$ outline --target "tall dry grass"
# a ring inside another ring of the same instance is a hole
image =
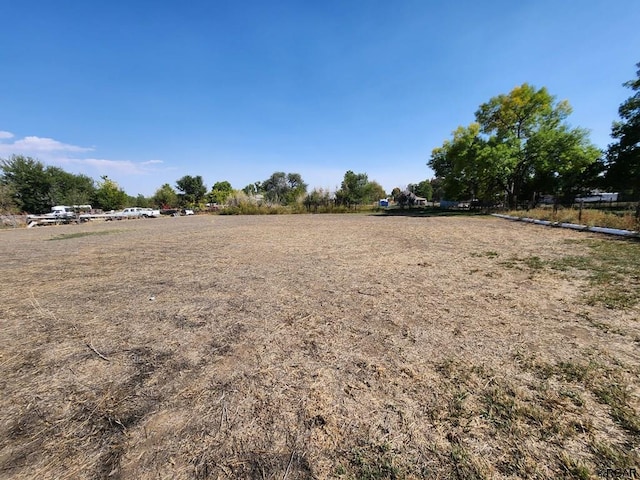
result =
[[[582,209],[582,211],[576,208],[561,208],[555,211],[549,208],[537,208],[525,211],[510,211],[506,213],[512,216],[533,218],[541,220],[563,223],[571,223],[602,227],[622,229],[634,231],[640,230],[640,223],[631,210],[622,214],[614,213],[593,209]]]

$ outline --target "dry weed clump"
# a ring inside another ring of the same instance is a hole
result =
[[[429,218],[322,215],[278,216],[199,216],[2,231],[1,284],[3,293],[0,419],[0,478],[149,478],[407,479],[420,478],[597,478],[610,471],[631,472],[640,466],[640,365],[637,354],[640,314],[638,303],[607,304],[589,296],[600,286],[593,278],[606,278],[608,289],[627,282],[629,259],[639,257],[637,243],[611,241],[595,235],[508,222],[488,217]],[[613,252],[626,262],[605,262],[605,257]]]

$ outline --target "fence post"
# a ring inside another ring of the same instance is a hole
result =
[[[582,213],[584,201],[582,200],[580,203],[579,210],[578,221],[581,222],[582,220]]]

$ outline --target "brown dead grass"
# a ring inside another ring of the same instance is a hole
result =
[[[640,230],[640,224],[638,219],[635,214],[634,205],[626,211],[615,213],[592,208],[584,208],[581,212],[579,208],[560,208],[556,210],[550,207],[507,212],[508,215],[518,217],[525,217],[562,223],[571,223],[584,225],[592,227],[595,226],[636,231]]]
[[[638,305],[619,310],[584,301],[584,292],[592,287],[582,270],[538,268],[538,262],[590,254],[583,240],[594,235],[483,218],[430,218],[308,215],[257,217],[202,216],[0,231],[1,338],[0,469],[1,478],[143,478],[345,478],[596,478],[608,469],[639,469],[640,318]]]

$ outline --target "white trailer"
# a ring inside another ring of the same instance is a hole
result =
[[[91,210],[91,205],[74,205],[70,206],[64,205],[56,205],[58,206],[53,206],[50,213],[38,215],[27,215],[27,225],[29,228],[40,225],[57,224],[63,224],[78,221],[80,212]]]
[[[594,191],[587,195],[583,196],[574,198],[576,203],[583,203],[612,202],[617,202],[619,194],[616,193]]]

